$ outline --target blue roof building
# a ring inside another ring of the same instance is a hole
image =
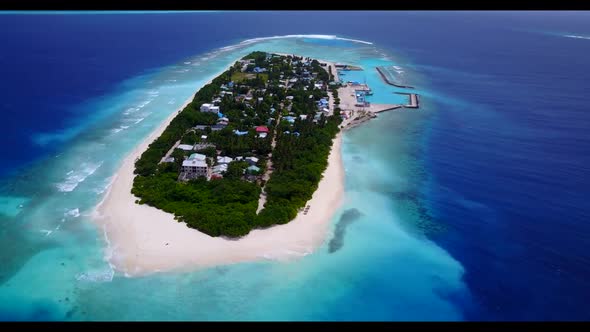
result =
[[[239,136],[247,135],[248,133],[248,131],[244,131],[244,132],[237,130],[232,131],[235,132],[233,133]]]

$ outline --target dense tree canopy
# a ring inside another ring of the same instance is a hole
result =
[[[300,76],[303,71],[303,58],[291,57],[270,57],[264,52],[253,52],[243,59],[254,59],[254,66],[267,68],[269,72],[241,80],[228,87],[228,83],[241,69],[239,62],[196,93],[192,102],[175,117],[161,135],[148,148],[135,163],[135,177],[132,192],[139,199],[139,203],[153,206],[175,215],[178,220],[211,236],[241,237],[251,230],[289,222],[312,196],[327,165],[327,159],[341,120],[339,116],[317,116],[317,101],[328,96],[324,89],[314,89],[314,83],[318,81],[328,82],[329,75],[316,60],[311,61],[311,71],[317,74],[315,78],[301,79],[287,87],[280,85],[296,71]],[[176,160],[172,163],[159,163],[176,142],[186,144],[205,143],[215,145],[196,151],[209,157],[209,164],[219,154],[232,157],[241,156],[255,156],[259,158],[258,166],[263,173],[267,163],[266,156],[272,151],[272,162],[275,169],[265,187],[267,198],[266,204],[260,214],[256,215],[261,189],[259,184],[242,180],[249,164],[243,161],[235,161],[228,164],[228,170],[221,179],[196,179],[185,182],[177,181],[183,159],[192,152],[174,150],[171,155]],[[229,119],[229,123],[224,129],[213,131],[210,127],[195,129],[196,125],[214,126],[219,120],[216,114],[199,111],[201,105],[218,98],[223,115]],[[266,138],[259,138],[253,127],[267,125],[270,131]],[[295,123],[277,122],[280,114],[289,114],[296,118]],[[272,138],[276,132],[276,147],[272,150]],[[285,102],[286,95],[294,96],[292,102]],[[234,134],[236,130],[248,133],[241,136]],[[307,115],[304,121],[299,115]],[[246,93],[251,97],[246,102]]]

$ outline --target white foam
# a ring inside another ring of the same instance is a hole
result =
[[[137,124],[144,120],[146,118],[138,118],[140,119],[136,119],[134,123],[135,124]]]
[[[140,104],[137,108],[139,109],[144,107],[151,103],[152,100],[148,100]]]
[[[129,128],[129,126],[125,126],[123,125],[118,128],[111,129],[113,130],[111,131],[115,134],[119,132]]]
[[[184,64],[188,64],[187,65],[192,63],[189,61],[188,62],[184,62]]]
[[[109,268],[105,270],[91,271],[80,273],[75,276],[76,280],[80,281],[99,282],[111,282],[114,276],[114,272],[113,268],[109,266]]]
[[[40,232],[45,233],[45,236],[48,236],[54,231],[50,230],[49,230],[44,229],[40,230]]]
[[[71,192],[82,182],[89,176],[93,174],[103,163],[102,161],[98,163],[82,163],[82,168],[78,170],[68,172],[66,179],[62,182],[56,185],[59,191],[64,192]]]
[[[564,37],[572,38],[581,39],[590,39],[590,36],[586,36],[574,35],[564,35]]]
[[[123,113],[124,115],[128,115],[139,110],[139,108],[135,108],[131,107],[133,108],[129,108],[124,112]]]
[[[112,182],[114,178],[114,176],[113,176],[106,179],[106,183],[102,186],[95,189],[94,192],[98,194],[96,195],[100,195],[102,194],[109,189],[112,184]]]
[[[76,208],[74,209],[69,210],[63,214],[67,217],[71,217],[75,218],[80,216],[80,212],[78,208]]]
[[[242,45],[249,44],[266,40],[278,39],[291,38],[307,38],[318,39],[335,40],[339,40],[348,41],[365,44],[370,45],[374,44],[371,42],[361,40],[353,39],[338,37],[335,35],[308,34],[299,34],[297,35],[286,35],[280,36],[262,37],[249,39],[245,40],[240,43]]]

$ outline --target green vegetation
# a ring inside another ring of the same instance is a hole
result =
[[[195,94],[194,100],[174,118],[159,138],[154,141],[135,163],[135,177],[132,192],[141,204],[147,204],[173,214],[178,220],[211,236],[239,237],[248,234],[250,230],[289,222],[312,196],[327,165],[327,158],[341,120],[339,116],[327,117],[318,111],[317,101],[328,96],[326,89],[313,89],[316,82],[328,83],[329,75],[315,59],[271,56],[264,52],[254,52],[243,58],[255,61],[242,73],[243,64],[238,62]],[[254,156],[260,160],[255,164],[261,171],[246,171],[250,164],[244,161],[233,161],[227,164],[227,171],[209,181],[204,178],[193,179],[185,182],[179,180],[184,158],[195,152],[206,155],[208,165],[213,166],[217,156],[242,157]],[[264,209],[257,215],[258,202],[264,182],[261,177],[266,169],[268,155],[271,151],[274,171],[265,187],[267,201]],[[213,102],[215,99],[228,123],[213,130],[219,120],[217,114],[200,112],[200,105]],[[184,144],[199,144],[198,151],[174,150],[171,155],[176,160],[172,163],[160,163],[163,156],[179,141]],[[261,125],[268,126],[269,132],[266,138],[259,138],[254,128]],[[280,114],[293,116],[296,120],[292,124],[285,121],[277,122]],[[250,73],[254,66],[268,69],[266,73]],[[276,133],[276,147],[272,149],[271,142]],[[299,78],[285,86],[285,80]],[[293,96],[292,101],[286,101],[285,96]],[[300,115],[307,115],[306,120],[301,120]],[[236,131],[245,134],[237,136]]]

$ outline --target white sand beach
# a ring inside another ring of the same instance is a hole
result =
[[[332,216],[342,203],[344,186],[344,172],[341,157],[341,133],[336,137],[329,159],[329,165],[323,176],[318,188],[308,203],[311,207],[306,216],[302,212],[288,224],[275,226],[262,230],[254,230],[241,239],[235,240],[211,237],[174,220],[173,215],[149,206],[136,204],[136,197],[130,193],[134,176],[134,162],[155,138],[159,136],[178,112],[174,112],[136,148],[123,162],[102,202],[97,206],[95,219],[104,230],[108,245],[106,257],[115,269],[129,276],[143,275],[155,272],[183,269],[189,269],[264,259],[287,260],[307,255],[322,244],[327,237]],[[192,99],[192,96],[179,110],[183,109]]]

